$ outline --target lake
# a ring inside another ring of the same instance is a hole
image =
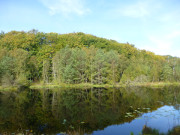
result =
[[[74,89],[61,88],[57,89],[41,89],[37,90],[29,89],[23,89],[8,91],[0,91],[0,134],[15,134],[19,133],[30,134],[52,134],[61,135],[65,134],[78,135],[88,134],[97,135],[124,135],[155,134],[167,134],[171,135],[180,134],[180,87],[170,86],[172,87],[154,88],[141,87],[125,88],[108,88]]]

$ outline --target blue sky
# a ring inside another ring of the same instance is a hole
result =
[[[128,42],[135,45],[136,48],[148,50],[160,55],[169,55],[176,56],[180,57],[180,0],[0,0],[0,30],[7,32],[12,30],[16,30],[21,31],[21,30],[28,31],[32,29],[37,29],[43,32],[56,32],[61,34],[73,32],[82,32],[109,39],[113,39],[119,42]]]

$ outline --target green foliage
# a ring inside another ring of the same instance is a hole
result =
[[[143,82],[176,81],[176,82],[180,81],[180,59],[175,57],[167,56],[159,56],[154,54],[154,53],[143,50],[139,50],[129,43],[119,43],[113,40],[109,40],[80,32],[78,33],[61,34],[53,33],[43,33],[33,29],[33,30],[27,32],[21,31],[12,31],[7,33],[1,32],[0,35],[0,86],[4,83],[14,85],[25,82],[38,82],[36,81],[47,83],[68,83],[77,84],[81,83],[102,84],[115,84],[120,83],[125,84],[129,82]]]
[[[173,72],[171,66],[170,68],[169,64],[165,64],[163,67],[161,75],[161,80],[164,81],[172,81]]]
[[[109,65],[109,72],[108,72],[109,74],[108,79],[109,83],[114,84],[117,82],[118,82],[118,78],[120,78],[120,64],[122,64],[120,60],[121,60],[120,55],[115,51],[112,50],[108,52],[106,58],[109,64],[108,67]]]
[[[1,80],[2,85],[10,85],[10,86],[14,84],[15,74],[14,67],[15,63],[14,65],[15,62],[13,58],[8,56],[5,56],[1,59],[0,64],[0,68],[1,66],[0,71],[1,71],[0,73],[1,77],[0,82]]]

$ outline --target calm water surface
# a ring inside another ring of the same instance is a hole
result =
[[[172,135],[180,135],[180,87],[149,88],[140,87],[136,88],[106,89],[99,88],[93,89],[41,89],[37,90],[27,89],[22,89],[14,91],[0,91],[0,134],[10,134],[14,133],[35,134],[70,134],[74,135],[77,134],[108,135],[130,135],[131,133],[135,134],[160,134],[160,133]]]

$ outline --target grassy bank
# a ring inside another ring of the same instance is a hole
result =
[[[135,86],[139,86],[148,87],[158,87],[171,86],[180,86],[180,82],[155,82],[151,83],[153,82],[149,82],[147,83],[139,83],[135,84]]]
[[[13,90],[17,90],[18,88],[19,87],[13,86],[5,86],[7,87],[3,86],[0,86],[0,91],[4,91]]]
[[[129,84],[126,85],[124,84],[119,85],[121,84],[112,85],[108,84],[96,85],[87,83],[79,84],[62,84],[58,85],[50,84],[34,84],[29,87],[33,89],[48,88],[112,88],[116,87],[114,88],[127,87],[157,87],[172,86],[180,86],[180,82],[155,82],[153,83],[143,83]]]
[[[149,83],[138,83],[122,84],[118,84],[112,85],[108,84],[96,85],[88,83],[78,84],[40,84],[36,83],[35,85],[35,83],[30,86],[31,89],[35,89],[50,88],[112,88],[129,87],[155,87],[159,88],[157,87],[173,86],[180,86],[180,82],[156,82],[152,83],[148,82]],[[19,88],[18,86],[5,86],[7,87],[0,86],[0,90],[2,91],[2,90],[6,91],[4,90],[15,90]]]
[[[101,87],[106,88],[117,87],[121,87],[120,86],[114,85],[105,84],[101,85],[97,85],[86,83],[82,83],[84,84],[61,84],[57,85],[51,84],[34,84],[29,87],[33,89],[46,88],[92,88],[94,87],[99,88],[103,88]]]

